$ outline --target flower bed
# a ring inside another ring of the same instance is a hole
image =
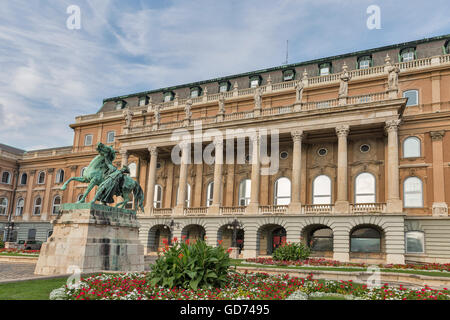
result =
[[[40,251],[41,250],[31,250],[13,249],[12,248],[8,249],[3,248],[1,249],[0,250],[0,254],[6,255],[10,254],[14,254],[31,255],[39,255]]]
[[[101,274],[81,280],[77,285],[67,286],[54,290],[50,295],[50,299],[85,300],[269,300],[302,299],[315,296],[342,296],[348,299],[383,300],[450,300],[450,289],[434,290],[427,287],[420,290],[412,290],[404,288],[391,288],[386,285],[380,288],[368,288],[362,285],[354,284],[350,281],[324,281],[312,279],[312,275],[305,279],[286,275],[270,276],[265,273],[229,273],[224,288],[218,288],[190,290],[174,288],[170,289],[151,285],[147,273],[123,273],[121,274]]]
[[[353,263],[341,262],[333,260],[321,259],[316,259],[312,258],[304,260],[292,261],[276,261],[271,258],[251,258],[244,261],[250,263],[254,263],[266,265],[285,266],[313,266],[336,267],[343,267],[366,268],[372,265],[364,263]],[[379,264],[378,267],[382,269],[393,269],[414,270],[437,271],[450,272],[450,264],[445,264],[430,263],[426,264]]]

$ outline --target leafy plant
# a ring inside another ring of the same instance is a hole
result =
[[[273,255],[273,260],[280,261],[293,261],[304,260],[308,258],[311,252],[309,248],[302,243],[287,243],[283,242],[274,252]]]
[[[0,241],[0,248],[4,248],[5,245],[3,241],[1,239]]]
[[[215,247],[207,245],[205,241],[197,241],[193,244],[177,242],[175,238],[173,244],[170,248],[166,243],[163,255],[157,259],[155,263],[151,267],[149,278],[151,284],[171,288],[181,288],[197,290],[197,288],[218,288],[225,284],[231,261],[228,252],[224,250],[221,246]]]

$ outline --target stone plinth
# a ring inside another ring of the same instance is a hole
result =
[[[35,270],[35,274],[43,275],[66,274],[77,268],[83,273],[89,273],[109,270],[120,271],[144,271],[144,249],[139,240],[139,225],[134,211],[95,204],[87,203],[83,204],[62,204],[61,209],[61,214],[52,222],[54,226],[52,236],[42,246],[39,258]]]

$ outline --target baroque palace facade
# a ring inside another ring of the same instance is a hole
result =
[[[212,245],[239,246],[242,258],[269,255],[284,241],[306,243],[313,251],[313,255],[344,261],[366,261],[400,263],[407,261],[450,262],[450,219],[447,212],[450,199],[450,147],[450,104],[450,44],[448,35],[199,82],[106,99],[96,114],[79,116],[71,126],[74,131],[74,146],[27,152],[0,144],[0,234],[13,240],[47,240],[61,202],[76,202],[86,190],[86,183],[74,182],[64,191],[59,190],[66,179],[82,176],[84,169],[96,154],[96,145],[99,141],[117,149],[116,166],[129,165],[132,177],[140,183],[146,196],[144,212],[138,212],[140,235],[146,254],[154,254],[165,239],[173,237],[194,239],[203,238]],[[214,154],[213,161],[194,161],[194,154]],[[174,139],[174,131],[185,139],[181,142]],[[173,161],[173,154],[181,155],[179,164]]]

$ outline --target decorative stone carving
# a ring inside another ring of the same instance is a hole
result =
[[[184,107],[185,113],[185,119],[190,120],[192,116],[191,107],[192,109],[192,104],[193,104],[191,99],[188,99],[185,104],[185,109]]]
[[[155,104],[154,111],[154,119],[156,124],[159,125],[161,120],[160,110],[161,106],[162,105],[157,104],[156,106]]]
[[[304,85],[302,81],[298,81],[295,86],[296,94],[296,103],[301,103],[302,101],[303,95]]]
[[[347,66],[344,62],[343,68],[342,75],[341,73],[340,79],[339,98],[346,97],[348,96],[348,83],[351,78],[351,76],[348,71],[347,68]]]
[[[301,142],[302,138],[303,138],[304,134],[302,130],[297,130],[292,132],[291,131],[291,135],[294,142]]]
[[[158,151],[156,146],[150,146],[148,149],[151,156],[154,157],[152,156],[156,156],[158,155]]]
[[[386,121],[385,129],[387,133],[393,131],[397,132],[398,130],[398,126],[400,125],[401,121],[400,119],[393,119],[395,120],[390,120]]]
[[[130,128],[132,119],[134,115],[132,111],[128,108],[127,109],[123,111],[123,113],[125,120],[126,124],[125,126],[126,128]]]
[[[261,109],[262,107],[262,89],[259,87],[258,86],[255,90],[254,101],[255,99],[255,109]]]
[[[342,125],[337,127],[336,128],[336,133],[338,137],[347,137],[349,133],[349,125]]]
[[[225,100],[223,92],[221,92],[219,96],[219,100],[218,98],[219,104],[219,114],[224,114],[225,112]]]
[[[440,130],[442,131],[432,131],[431,130],[430,135],[432,139],[432,141],[441,141],[443,138],[445,134],[445,130]]]
[[[400,71],[399,67],[397,66],[390,66],[387,68],[388,74],[388,90],[398,90],[398,78]]]

